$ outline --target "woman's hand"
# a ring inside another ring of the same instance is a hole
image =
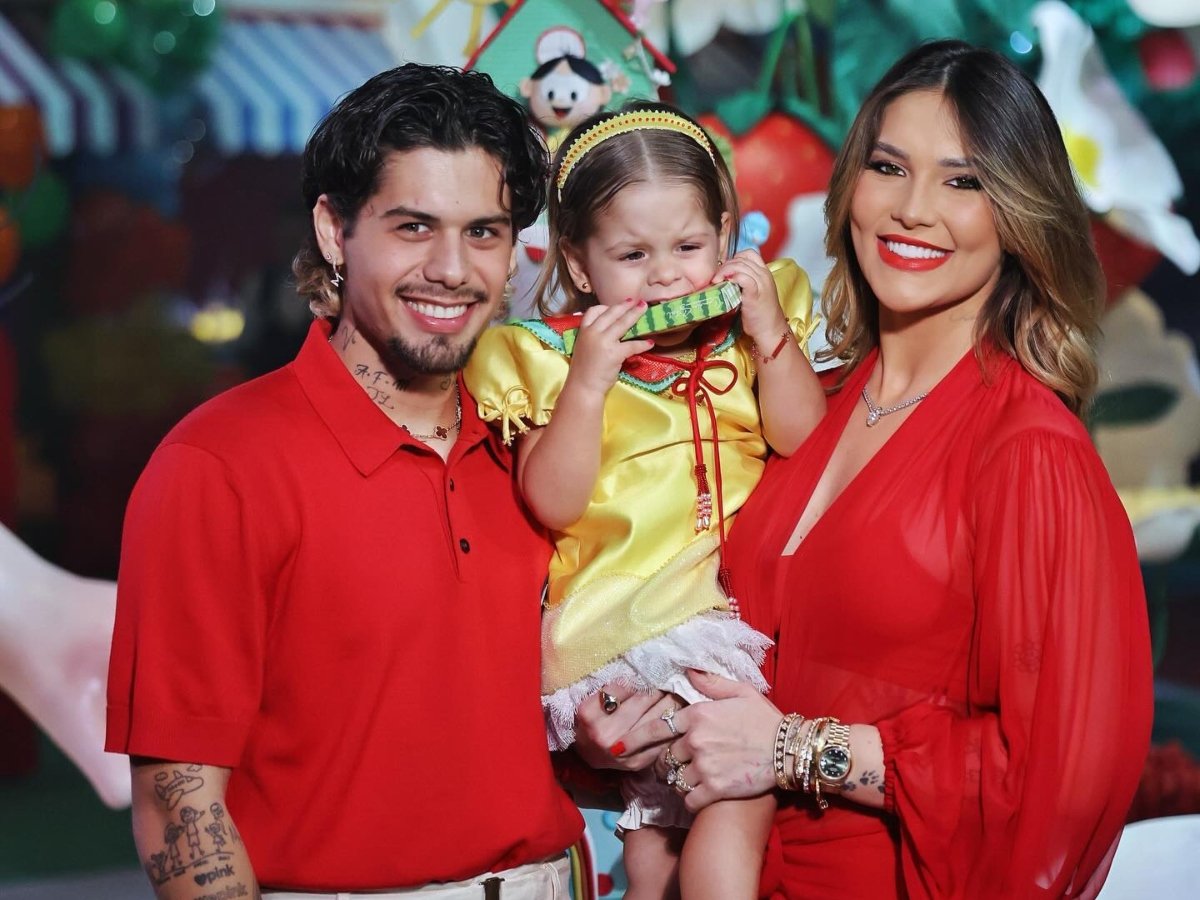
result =
[[[789,328],[780,304],[774,279],[759,253],[754,250],[746,250],[739,253],[719,267],[713,278],[713,283],[730,281],[740,286],[742,295],[741,316],[743,331],[764,353],[770,353]]]
[[[568,376],[569,383],[603,397],[614,384],[625,360],[639,353],[648,351],[654,346],[652,341],[644,340],[621,341],[623,336],[646,309],[645,301],[629,299],[612,306],[596,305],[587,309],[581,319]]]
[[[657,721],[665,727],[660,715],[669,708],[680,705],[678,699],[660,691],[638,692],[622,684],[608,684],[603,687],[601,692],[583,701],[576,713],[576,750],[581,758],[593,768],[638,771],[654,763],[655,758],[663,751],[669,735],[661,741],[649,743],[638,752],[629,752],[625,738],[629,732]],[[605,713],[603,697],[606,693],[617,700],[618,708],[611,713]]]
[[[684,765],[681,776],[693,789],[684,796],[687,808],[694,813],[718,800],[759,796],[775,789],[773,758],[774,740],[782,715],[774,705],[751,686],[705,673],[689,672],[688,677],[696,688],[712,699],[682,708],[672,717],[678,736],[672,735],[666,721],[645,721],[625,737],[625,758],[640,758],[650,749],[657,748],[655,772],[665,780],[668,768],[664,758],[668,741],[672,755]]]

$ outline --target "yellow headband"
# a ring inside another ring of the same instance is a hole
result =
[[[588,129],[571,144],[563,157],[556,178],[556,186],[560,196],[572,170],[588,152],[606,140],[617,135],[645,129],[671,131],[690,137],[700,145],[715,164],[714,151],[706,133],[697,124],[678,114],[666,111],[631,111],[614,116]]]

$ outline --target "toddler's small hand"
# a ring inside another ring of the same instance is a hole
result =
[[[751,340],[760,346],[774,345],[787,327],[786,319],[780,306],[774,279],[759,253],[754,250],[744,250],[725,262],[713,276],[713,283],[728,281],[738,284],[742,292],[741,316],[743,330]]]
[[[621,338],[637,320],[647,307],[645,302],[630,299],[613,306],[596,305],[586,310],[581,321],[570,368],[571,377],[583,387],[605,394],[615,382],[624,361],[630,357],[649,350],[654,346],[653,341],[637,340],[622,342]]]

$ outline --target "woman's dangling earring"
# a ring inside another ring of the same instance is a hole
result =
[[[333,274],[331,280],[332,285],[336,288],[340,288],[344,281],[344,279],[339,270],[337,264],[331,263]]]

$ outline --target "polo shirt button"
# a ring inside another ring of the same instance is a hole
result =
[[[470,546],[469,541],[465,538],[460,538],[459,545],[463,553],[470,553]]]

